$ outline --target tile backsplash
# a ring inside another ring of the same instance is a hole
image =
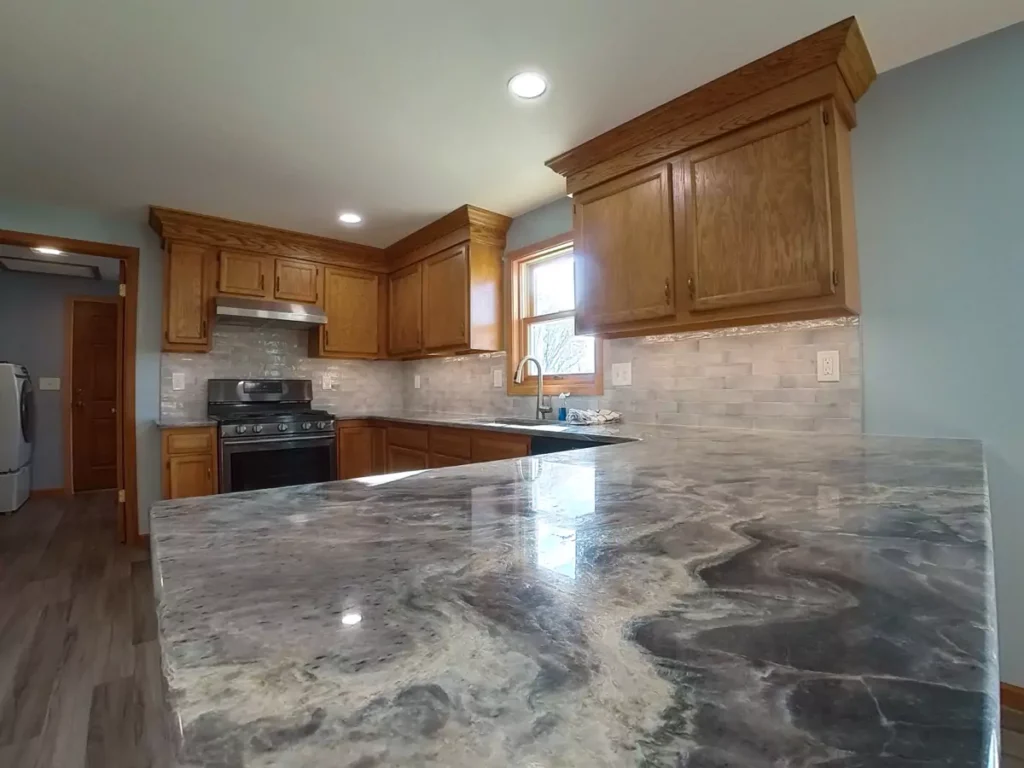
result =
[[[163,353],[161,363],[161,418],[200,418],[206,415],[206,380],[212,378],[300,378],[313,380],[314,406],[339,413],[360,413],[374,411],[398,410],[402,408],[401,362],[317,359],[308,357],[308,332],[299,329],[259,328],[236,325],[219,325],[214,331],[212,351],[204,354]],[[184,374],[185,390],[173,391],[172,376],[176,373]],[[324,374],[330,375],[331,390],[322,389]]]
[[[862,419],[860,330],[858,318],[844,318],[604,341],[605,393],[602,397],[570,397],[569,407],[618,410],[628,422],[638,423],[834,432],[861,432]],[[504,384],[505,353],[399,362],[322,360],[308,358],[305,331],[222,325],[215,330],[212,351],[207,354],[163,353],[161,376],[161,414],[165,417],[197,417],[206,414],[206,379],[253,377],[312,378],[316,405],[340,413],[405,410],[477,414],[533,415],[535,397],[506,395]],[[836,383],[819,383],[816,376],[817,352],[824,350],[839,351],[841,380]],[[625,362],[632,364],[632,384],[626,387],[611,387],[611,364]],[[172,391],[172,374],[184,373],[186,390]],[[321,390],[321,377],[329,373],[333,388]],[[501,371],[502,387],[493,387],[494,370]]]

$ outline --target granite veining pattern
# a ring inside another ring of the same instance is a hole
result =
[[[415,474],[160,503],[152,511],[152,536],[162,649],[173,709],[181,725],[181,765],[224,768],[340,766],[686,766],[690,768],[825,766],[835,768],[996,765],[998,709],[990,528],[982,449],[976,442],[661,428],[639,442]]]

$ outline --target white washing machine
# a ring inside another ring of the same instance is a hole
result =
[[[31,485],[31,463],[33,450],[34,418],[34,405],[33,390],[27,369],[23,366],[0,361],[0,513],[10,513],[21,507],[29,497]]]

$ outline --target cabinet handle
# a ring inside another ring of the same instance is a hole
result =
[[[204,317],[201,322],[201,336],[204,337],[207,335],[207,322]]]
[[[671,299],[670,278],[666,277],[664,285],[664,296],[666,305],[669,305],[671,303]]]
[[[208,478],[212,478],[212,468],[208,466],[207,469],[207,476]]]
[[[325,345],[329,346],[329,330],[325,328]]]
[[[693,275],[689,275],[687,282],[688,290],[691,301],[695,299],[695,285]]]
[[[260,274],[260,281],[259,286],[261,291],[264,290],[264,275]]]
[[[275,280],[275,290],[279,292],[280,290],[280,278],[278,275]]]

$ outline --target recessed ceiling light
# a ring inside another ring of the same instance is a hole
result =
[[[362,218],[359,214],[352,212],[344,212],[339,215],[339,221],[345,224],[354,225],[362,222]]]
[[[55,256],[60,255],[64,252],[58,249],[50,247],[33,247],[32,250],[36,253],[44,255],[48,255]]]
[[[342,614],[341,620],[344,625],[351,626],[360,623],[362,618],[360,613],[356,612]]]
[[[527,71],[518,74],[512,77],[508,83],[508,87],[511,93],[516,96],[525,99],[533,99],[542,95],[547,89],[548,85],[546,80],[540,73]]]

